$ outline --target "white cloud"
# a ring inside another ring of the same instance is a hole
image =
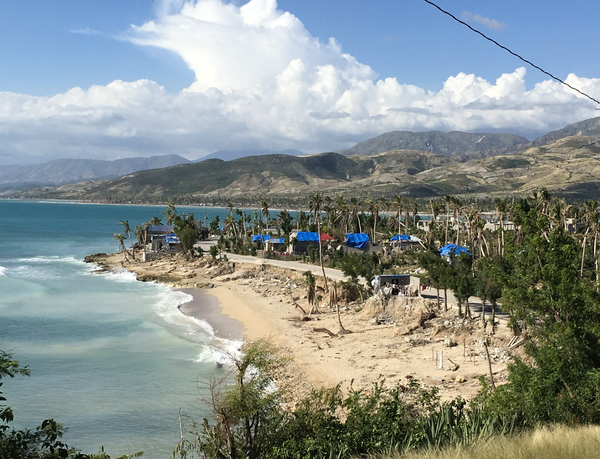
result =
[[[275,0],[253,0],[241,7],[216,0],[182,1],[170,0],[159,4],[156,20],[131,29],[129,38],[135,43],[169,49],[181,56],[196,74],[196,80],[191,87],[177,94],[168,94],[157,82],[142,80],[133,82],[115,81],[105,86],[93,86],[88,89],[75,88],[53,97],[40,97],[0,92],[0,161],[4,164],[69,157],[113,158],[175,153],[194,159],[219,149],[297,149],[310,153],[330,151],[348,147],[361,140],[392,130],[444,130],[530,132],[542,133],[595,115],[594,104],[553,81],[543,81],[530,90],[526,89],[524,67],[503,75],[492,83],[475,75],[462,73],[449,77],[439,92],[431,92],[414,85],[402,84],[395,78],[378,79],[373,70],[342,51],[340,45],[333,40],[323,43],[310,35],[296,17],[277,9]],[[596,97],[600,97],[600,79],[584,79],[571,74],[566,81]]]
[[[466,11],[462,13],[462,19],[466,22],[475,22],[479,23],[488,28],[499,31],[503,30],[506,26],[506,24],[496,20],[485,17],[479,14],[473,14]]]

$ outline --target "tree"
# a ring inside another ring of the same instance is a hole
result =
[[[125,238],[129,238],[132,258],[135,259],[135,257],[131,235],[131,228],[130,228],[128,220],[119,220],[119,225],[123,225],[123,231]]]
[[[515,222],[521,226],[522,235],[517,242],[508,244],[506,248],[507,268],[502,278],[504,309],[513,311],[510,324],[516,332],[522,331],[528,339],[525,343],[526,359],[515,358],[509,366],[509,384],[498,387],[490,403],[497,411],[513,410],[532,422],[596,423],[600,422],[600,321],[600,295],[588,279],[580,277],[579,271],[582,248],[578,241],[560,226],[549,231],[550,222],[544,211],[547,200],[522,199],[515,206]]]
[[[324,269],[322,249],[321,232],[320,222],[321,220],[321,210],[323,203],[323,197],[320,192],[315,193],[311,193],[308,198],[310,210],[314,213],[315,218],[317,225],[317,229],[319,248],[319,257],[320,265],[322,270],[324,281],[325,291],[328,291],[327,277]]]
[[[194,442],[184,442],[183,448],[179,448],[179,454],[185,458],[185,451],[197,451],[205,458],[222,458],[237,459],[243,457],[247,459],[258,459],[263,453],[276,446],[277,434],[286,413],[279,408],[283,400],[282,390],[274,386],[276,371],[285,364],[286,360],[278,356],[275,347],[267,340],[259,340],[244,346],[241,357],[229,355],[235,371],[233,385],[226,384],[230,378],[225,378],[219,381],[214,380],[210,386],[210,395],[209,404],[212,408],[215,420],[213,424],[207,419],[196,429]]]
[[[310,271],[305,271],[303,275],[305,279],[304,282],[307,289],[307,300],[310,307],[308,317],[310,318],[315,307],[316,293],[316,282],[314,277]]]
[[[262,218],[263,216],[265,229],[266,230],[268,231],[268,223],[270,214],[269,209],[269,205],[267,201],[263,199],[260,203],[261,209],[260,208],[261,214]]]
[[[174,231],[180,241],[182,252],[189,257],[192,257],[194,253],[194,245],[200,238],[200,233],[198,229],[198,226],[194,218],[194,214],[190,214],[185,217],[179,216],[175,217],[174,221],[175,227]]]
[[[170,226],[171,225],[172,225],[174,220],[177,215],[177,213],[175,205],[173,201],[168,201],[167,206],[163,212],[166,218],[166,224]]]
[[[289,236],[293,228],[293,218],[289,211],[283,209],[277,216],[279,223],[279,225],[285,237],[286,243],[289,243]]]
[[[119,233],[114,233],[113,235],[113,239],[117,241],[119,245],[119,251],[123,253],[124,254],[124,258],[126,261],[127,257],[127,251],[124,242],[126,237]]]

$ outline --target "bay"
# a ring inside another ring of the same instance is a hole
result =
[[[179,409],[198,420],[208,413],[203,398],[206,393],[205,383],[214,375],[220,376],[223,370],[214,365],[219,353],[214,346],[237,348],[239,344],[216,339],[209,324],[181,315],[177,306],[192,299],[189,295],[155,284],[137,282],[132,274],[125,272],[100,275],[92,273],[93,266],[82,262],[85,255],[102,252],[115,252],[119,246],[112,235],[123,230],[118,220],[128,220],[132,228],[156,216],[161,216],[163,207],[0,200],[0,349],[13,353],[15,358],[31,369],[31,376],[4,380],[3,391],[15,413],[15,428],[33,428],[47,418],[53,418],[69,427],[63,441],[88,453],[96,452],[102,444],[111,457],[144,450],[144,457],[152,459],[167,458],[179,438]],[[212,220],[217,213],[223,221],[227,209],[181,208],[201,219]]]

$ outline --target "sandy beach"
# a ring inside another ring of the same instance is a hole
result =
[[[434,297],[412,299],[397,297],[387,300],[373,297],[365,302],[342,303],[340,316],[345,332],[341,330],[335,309],[329,307],[328,295],[322,291],[322,278],[317,278],[322,298],[318,312],[308,321],[303,311],[309,311],[301,272],[261,263],[215,262],[206,257],[189,263],[179,256],[143,263],[124,262],[121,253],[91,260],[108,269],[123,268],[136,273],[138,280],[161,282],[194,295],[194,301],[180,306],[181,312],[209,322],[219,337],[251,340],[269,338],[292,357],[296,368],[301,372],[301,380],[313,387],[353,384],[355,388],[369,388],[374,382],[384,379],[391,384],[409,377],[416,378],[426,385],[437,386],[443,399],[459,396],[471,397],[478,391],[480,375],[489,376],[489,366],[482,340],[487,339],[493,375],[497,384],[505,381],[511,333],[502,320],[493,336],[481,326],[476,303],[473,308],[474,320],[468,321],[458,318],[455,306],[445,313],[438,309]],[[423,322],[424,314],[432,317]]]

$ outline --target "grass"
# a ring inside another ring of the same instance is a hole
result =
[[[449,448],[439,451],[414,452],[403,454],[381,455],[371,456],[371,459],[584,459],[600,457],[600,426],[569,427],[561,426],[546,428],[539,428],[534,431],[511,437],[496,437],[488,441],[477,443],[470,447]]]

